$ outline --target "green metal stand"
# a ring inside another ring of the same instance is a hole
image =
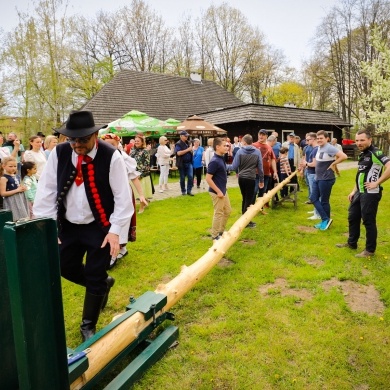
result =
[[[167,350],[174,342],[178,337],[178,328],[174,326],[170,326],[163,332],[128,365],[117,377],[106,386],[104,390],[124,390],[128,389],[142,376],[144,372],[160,359]]]
[[[12,213],[9,211],[0,211],[0,350],[3,356],[0,372],[0,387],[9,390],[15,390],[19,388],[17,374],[15,350],[10,303],[8,283],[6,271],[5,252],[5,244],[3,234],[3,230],[5,223],[12,220]]]
[[[41,390],[45,389],[68,390],[69,386],[67,358],[59,265],[56,221],[49,219],[45,219],[19,223],[7,223],[4,228],[5,249],[13,328],[15,342],[17,369],[20,389]]]
[[[98,384],[99,384],[106,374],[112,371],[118,363],[122,362],[137,347],[145,343],[155,329],[167,319],[174,320],[174,315],[168,311],[158,316],[155,315],[166,305],[167,299],[166,295],[148,291],[137,299],[131,299],[131,303],[126,307],[127,311],[121,316],[94,335],[93,337],[76,348],[76,352],[81,351],[91,346],[98,340],[110,332],[117,326],[128,318],[138,312],[144,315],[145,320],[153,319],[153,321],[141,331],[137,338],[112,360],[96,375],[86,384],[81,388],[84,390],[92,390]],[[133,382],[142,375],[142,373],[161,357],[178,336],[178,332],[177,328],[171,326],[161,334],[158,337],[159,341],[155,340],[153,346],[149,342],[147,348],[140,353],[145,356],[144,352],[151,355],[140,367],[134,375],[132,369],[126,370],[126,374],[120,374],[119,382],[128,383]],[[137,356],[132,362],[129,367],[134,367],[133,362],[138,361],[135,365],[139,365],[144,357],[139,360]],[[169,338],[165,341],[165,337]],[[127,375],[129,381],[126,380]]]

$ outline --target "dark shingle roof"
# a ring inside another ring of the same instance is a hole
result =
[[[230,123],[248,121],[271,122],[299,124],[333,125],[340,128],[350,126],[352,126],[330,111],[324,111],[286,107],[262,105],[252,103],[210,112],[198,112],[197,114],[201,116],[206,120],[217,125],[221,125],[226,123]]]
[[[201,84],[194,84],[187,78],[163,74],[128,70],[122,70],[93,97],[83,108],[92,111],[96,124],[103,125],[119,118],[131,110],[136,110],[144,112],[149,115],[163,120],[174,118],[182,121],[190,115],[200,112],[212,111],[219,108],[237,106],[244,103],[229,92],[211,81],[203,80]]]

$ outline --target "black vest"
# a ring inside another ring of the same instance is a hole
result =
[[[85,191],[91,210],[96,221],[102,228],[107,233],[111,226],[109,220],[110,216],[113,212],[114,208],[114,198],[109,181],[109,173],[111,160],[115,150],[111,145],[99,140],[97,152],[93,161],[82,165],[82,169]],[[65,209],[64,201],[70,188],[73,184],[77,174],[76,168],[72,163],[72,149],[69,143],[61,143],[56,148],[56,152],[58,157],[57,180],[57,193],[58,219],[60,223],[65,217],[66,207]]]

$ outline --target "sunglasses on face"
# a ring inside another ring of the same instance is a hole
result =
[[[76,138],[68,137],[67,140],[70,144],[80,143],[81,144],[87,144],[90,140],[92,138],[93,134],[91,136],[87,137]]]

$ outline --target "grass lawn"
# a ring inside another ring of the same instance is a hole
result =
[[[304,204],[307,192],[299,193],[299,206],[295,212],[292,204],[284,204],[266,214],[256,216],[257,229],[245,229],[237,243],[226,254],[224,263],[217,266],[171,310],[176,316],[175,325],[179,327],[179,345],[167,353],[135,386],[135,390],[154,389],[356,389],[390,389],[390,310],[390,223],[388,219],[390,204],[390,184],[386,183],[378,214],[378,247],[376,255],[369,259],[355,259],[353,250],[336,248],[334,244],[346,241],[348,194],[353,187],[355,170],[342,171],[334,186],[331,199],[333,223],[328,231],[319,231],[313,228],[307,213],[312,207]],[[212,212],[210,196],[205,192],[194,197],[180,197],[152,203],[137,220],[137,242],[128,244],[129,254],[109,273],[117,279],[106,308],[100,318],[99,327],[109,323],[113,316],[124,309],[131,295],[137,297],[176,276],[183,264],[190,265],[203,255],[212,244],[209,234]],[[63,280],[63,293],[68,347],[75,347],[80,343],[79,328],[84,292],[82,288]],[[239,188],[228,190],[233,209],[228,227],[240,216],[241,200]],[[359,252],[365,248],[362,238],[359,243]]]

